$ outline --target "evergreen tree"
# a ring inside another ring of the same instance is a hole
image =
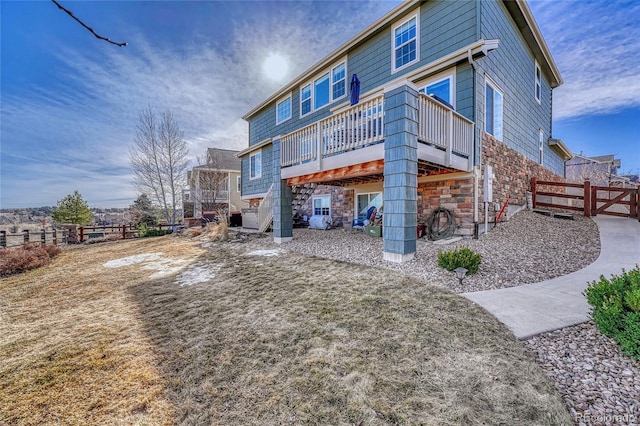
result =
[[[132,217],[132,221],[135,226],[141,223],[144,223],[149,226],[153,226],[157,224],[157,216],[155,213],[155,209],[149,197],[145,194],[141,194],[133,203],[130,207],[130,212]]]
[[[83,199],[80,193],[76,190],[73,194],[67,195],[64,199],[59,201],[57,207],[53,209],[53,211],[51,215],[56,222],[61,223],[69,223],[76,224],[83,226],[89,223],[93,220],[93,215],[87,204]]]

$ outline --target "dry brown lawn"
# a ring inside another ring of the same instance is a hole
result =
[[[167,237],[94,245],[66,251],[48,267],[0,280],[0,425],[91,424],[279,425],[283,424],[362,425],[420,424],[431,425],[518,424],[572,424],[559,395],[522,345],[492,316],[455,294],[392,271],[281,252],[276,256],[247,255],[262,245],[251,241],[243,243],[215,243],[203,249],[201,240]],[[104,263],[135,255],[127,265]]]

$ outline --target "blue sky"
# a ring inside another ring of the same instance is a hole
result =
[[[100,34],[130,45],[122,48],[98,40],[50,2],[0,2],[1,27],[0,208],[52,205],[77,188],[92,207],[125,207],[136,197],[129,165],[129,152],[138,112],[149,104],[159,112],[170,108],[179,122],[194,158],[210,146],[243,149],[247,143],[247,125],[240,117],[282,85],[398,4],[390,1],[315,2],[185,2],[163,1],[74,2],[60,1]],[[554,91],[554,137],[562,138],[572,151],[589,155],[615,154],[622,159],[622,172],[640,173],[640,42],[640,3],[635,1],[570,1],[532,0],[530,5],[566,83]],[[275,52],[289,60],[289,73],[283,82],[272,81],[261,72],[264,60]]]

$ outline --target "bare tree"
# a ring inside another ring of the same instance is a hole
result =
[[[593,186],[594,185],[608,186],[610,184],[612,177],[612,168],[613,166],[611,162],[597,160],[577,155],[575,157],[565,163],[565,177],[567,182],[583,184],[584,181],[589,180]]]
[[[179,189],[182,188],[188,164],[187,158],[188,148],[177,122],[170,111],[166,111],[162,114],[159,124],[150,106],[140,112],[134,140],[134,145],[130,150],[130,159],[134,174],[134,183],[137,189],[141,193],[149,194],[153,200],[161,209],[168,223],[176,224],[176,210],[181,194]]]

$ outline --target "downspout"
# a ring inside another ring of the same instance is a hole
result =
[[[479,170],[481,170],[482,155],[481,154],[481,147],[479,147],[478,154],[479,162],[478,167],[474,166],[474,191],[473,195],[474,199],[474,210],[473,215],[474,219],[474,232],[479,220],[478,202],[479,186]],[[467,58],[469,63],[473,70],[472,91],[474,122],[477,122],[477,114],[476,91],[476,82],[477,72],[473,58],[471,48],[467,52]],[[477,137],[479,146],[481,143],[481,138]],[[478,134],[477,128],[475,128],[473,133]]]

